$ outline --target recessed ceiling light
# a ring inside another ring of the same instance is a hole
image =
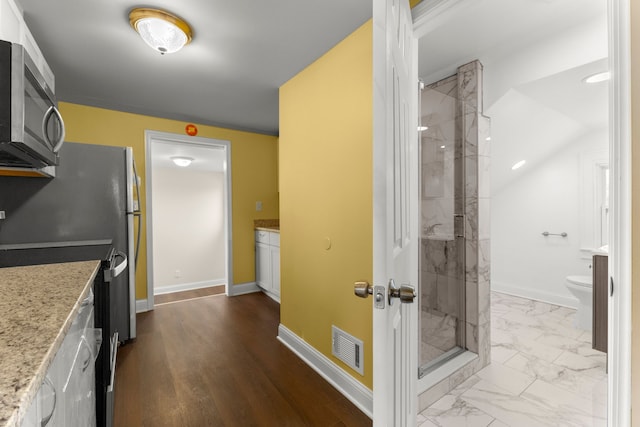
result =
[[[608,71],[604,71],[606,72],[602,72],[591,75],[583,79],[583,82],[588,83],[597,83],[609,80],[610,78],[610,72]]]
[[[487,141],[491,141],[491,136],[488,136],[484,139]]]
[[[421,131],[423,131],[428,130],[428,126],[418,126],[417,130],[420,132]]]
[[[440,147],[441,149],[445,149],[445,145],[441,145]]]
[[[192,32],[190,27],[185,21],[170,13],[159,9],[143,8],[135,8],[130,11],[129,16],[130,24],[139,34],[144,41],[153,49],[163,54],[176,52],[191,41],[192,37]]]
[[[516,163],[512,166],[512,170],[515,170],[523,166],[526,162],[526,160],[522,160]]]
[[[190,165],[194,159],[190,157],[182,156],[175,156],[171,157],[171,159],[176,165],[182,167],[186,167]]]

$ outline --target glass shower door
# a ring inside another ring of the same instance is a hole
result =
[[[430,371],[464,350],[465,276],[464,199],[464,165],[463,140],[458,122],[460,104],[457,97],[458,83],[457,76],[453,76],[425,87],[421,95],[421,207],[420,284],[420,321],[419,372],[421,377]]]

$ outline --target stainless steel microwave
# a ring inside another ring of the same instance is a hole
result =
[[[22,45],[0,40],[0,168],[15,168],[38,169],[57,165],[59,160],[58,154],[65,137],[64,122],[57,107],[57,103],[53,92]]]

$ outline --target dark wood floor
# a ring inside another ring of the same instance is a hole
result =
[[[237,297],[213,296],[158,306],[154,311],[138,315],[138,336],[136,340],[121,347],[118,353],[115,404],[115,427],[154,426],[371,426],[372,421],[276,339],[280,307],[266,295],[256,293]]]

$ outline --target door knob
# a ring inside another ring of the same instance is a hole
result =
[[[356,296],[363,298],[367,298],[368,296],[373,294],[373,288],[368,282],[364,281],[358,281],[354,283],[354,292]]]
[[[414,287],[406,284],[404,284],[399,287],[396,286],[394,280],[390,278],[389,283],[388,299],[389,305],[392,305],[392,298],[399,298],[402,303],[412,303],[416,296],[416,292]]]

